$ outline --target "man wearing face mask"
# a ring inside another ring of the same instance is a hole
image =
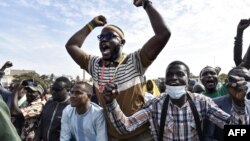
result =
[[[161,16],[153,5],[151,1],[147,0],[134,0],[134,5],[138,7],[143,6],[150,20],[151,25],[155,34],[143,45],[141,49],[127,55],[122,53],[122,49],[125,44],[125,37],[123,31],[119,27],[112,25],[105,25],[107,22],[105,16],[97,16],[85,26],[70,38],[66,45],[66,49],[76,63],[93,77],[93,84],[100,104],[105,110],[106,104],[102,95],[104,87],[109,83],[113,82],[118,84],[119,94],[116,99],[125,115],[131,115],[140,109],[145,102],[144,99],[144,93],[142,90],[142,78],[146,70],[153,62],[169,40],[170,36],[170,32],[168,28],[165,24]],[[125,136],[118,133],[107,117],[108,130],[112,141],[121,140],[132,140],[145,141],[151,138],[147,124]],[[98,38],[99,40],[99,48],[103,57],[91,55],[81,49],[82,44],[94,28],[104,26]],[[107,116],[107,112],[103,115]]]
[[[146,103],[141,110],[128,117],[124,115],[115,99],[114,99],[119,92],[116,90],[117,86],[116,84],[110,84],[105,87],[104,94],[106,102],[108,107],[109,117],[116,128],[121,134],[125,134],[134,130],[149,121],[151,126],[151,131],[155,141],[173,141],[192,141],[203,140],[202,130],[203,131],[201,126],[206,118],[221,128],[224,128],[224,124],[239,124],[240,121],[243,124],[249,124],[249,112],[245,111],[250,107],[244,105],[250,104],[249,99],[244,99],[246,92],[246,82],[244,78],[232,75],[229,76],[228,87],[233,90],[231,94],[233,99],[232,106],[232,111],[231,116],[223,111],[214,103],[212,99],[206,96],[187,91],[189,77],[190,73],[189,68],[186,64],[180,61],[174,61],[167,66],[165,79],[166,89],[165,94]]]

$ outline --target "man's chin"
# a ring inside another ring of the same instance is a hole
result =
[[[206,89],[210,91],[213,91],[217,88],[214,86],[207,86]]]
[[[109,55],[104,55],[103,54],[102,59],[106,61],[110,61],[111,59]]]
[[[72,104],[71,102],[71,107],[76,107],[76,104]]]

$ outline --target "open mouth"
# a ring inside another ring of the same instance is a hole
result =
[[[215,87],[215,82],[211,80],[208,80],[206,83],[206,87],[208,88],[212,88]]]
[[[170,82],[169,85],[172,86],[179,86],[180,84],[176,82]]]
[[[103,50],[103,55],[107,55],[110,54],[110,49],[106,48]]]
[[[102,55],[104,56],[109,55],[111,51],[109,47],[110,46],[108,46],[104,44],[101,46]]]

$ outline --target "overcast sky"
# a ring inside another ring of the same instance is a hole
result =
[[[12,69],[25,69],[34,70],[40,74],[72,75],[74,77],[78,75],[82,76],[82,71],[78,65],[74,62],[68,54],[65,48],[66,42],[72,35],[86,24],[94,17],[98,15],[105,15],[109,24],[114,24],[122,28],[125,34],[126,42],[123,50],[126,54],[138,50],[153,35],[153,31],[146,13],[142,7],[135,7],[132,0],[0,0],[0,15],[1,19],[0,26],[0,66],[7,60],[12,61],[14,65]],[[184,61],[190,68],[193,74],[198,75],[201,69],[207,65],[214,66],[220,66],[225,74],[234,66],[233,55],[234,38],[236,34],[237,25],[241,19],[246,19],[250,18],[250,0],[152,0],[154,5],[162,15],[172,34],[171,38],[163,50],[146,72],[146,77],[151,78],[164,77],[166,67],[171,61],[178,60]],[[101,55],[99,50],[97,36],[100,32],[102,28],[96,28],[87,39],[82,48],[89,53],[97,55]],[[250,27],[244,31],[243,46],[243,52],[244,54],[250,43]]]

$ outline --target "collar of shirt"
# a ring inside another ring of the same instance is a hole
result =
[[[111,66],[116,67],[120,62],[121,64],[121,61],[125,60],[123,58],[126,56],[123,52],[122,55],[121,55],[116,59],[113,61],[105,61],[105,67],[113,67]],[[100,67],[101,65],[102,67],[104,60],[101,60],[99,63]]]

